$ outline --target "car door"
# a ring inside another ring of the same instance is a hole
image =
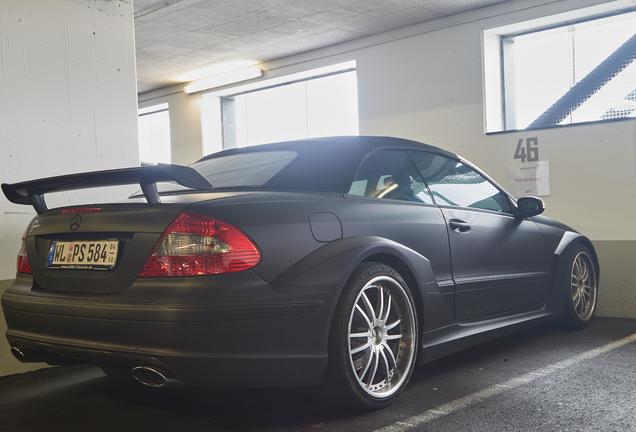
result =
[[[443,155],[430,152],[414,152],[413,156],[436,202],[441,209],[447,225],[451,254],[452,272],[455,283],[455,318],[460,321],[470,320],[540,308],[545,299],[549,285],[548,260],[542,252],[543,239],[535,222],[529,219],[516,218],[513,213],[514,206],[508,195],[473,167],[462,161]]]
[[[420,288],[424,296],[425,310],[422,319],[423,329],[428,330],[454,323],[454,283],[452,279],[450,252],[446,224],[441,210],[434,202],[427,187],[413,161],[406,150],[390,149],[381,149],[369,154],[361,164],[354,178],[349,192],[346,196],[347,200],[356,204],[342,207],[339,211],[345,236],[378,236],[392,240],[417,252],[429,260],[437,284],[423,284]]]

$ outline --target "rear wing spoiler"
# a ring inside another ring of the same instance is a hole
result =
[[[146,199],[149,204],[158,204],[161,200],[155,183],[165,181],[173,181],[185,187],[202,190],[212,190],[212,186],[201,174],[191,167],[168,164],[160,164],[153,166],[145,166],[81,173],[52,177],[10,184],[2,183],[1,188],[8,200],[17,204],[32,205],[39,214],[48,210],[43,195],[47,193],[100,187],[139,184]]]

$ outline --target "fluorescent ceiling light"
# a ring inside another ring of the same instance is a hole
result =
[[[318,68],[290,74],[259,81],[234,86],[211,92],[212,95],[223,97],[248,92],[265,88],[313,78],[317,77],[356,69],[356,60],[326,66]]]
[[[261,77],[263,73],[259,67],[251,67],[219,74],[206,78],[195,81],[184,87],[184,91],[188,94],[210,89],[220,87],[247,80]]]
[[[140,116],[167,110],[169,109],[169,107],[168,103],[163,103],[161,104],[156,104],[138,109],[138,115]]]
[[[254,66],[259,66],[262,62],[252,59],[243,59],[239,60],[233,60],[217,62],[189,70],[173,77],[174,83],[187,83],[205,78]]]

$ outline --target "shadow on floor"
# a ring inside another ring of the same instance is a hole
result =
[[[622,320],[599,320],[598,324],[582,332],[571,333],[554,324],[546,325],[478,346],[419,368],[415,371],[409,387],[398,403],[388,409],[373,413],[356,413],[318,403],[307,389],[265,390],[207,390],[180,388],[155,391],[139,387],[120,387],[106,377],[96,368],[81,366],[49,369],[0,379],[0,412],[3,417],[3,426],[12,430],[50,429],[71,430],[127,430],[133,427],[157,430],[216,430],[279,429],[296,430],[321,429],[350,431],[371,430],[416,412],[464,395],[472,389],[466,384],[473,380],[475,387],[491,385],[507,373],[530,370],[549,362],[549,355],[562,356],[570,351],[583,350],[636,331],[636,321]],[[474,369],[480,367],[492,369],[492,375],[475,379]],[[441,379],[447,389],[436,394],[430,391]]]

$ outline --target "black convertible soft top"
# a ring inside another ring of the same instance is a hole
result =
[[[223,156],[244,153],[278,150],[290,150],[317,155],[333,160],[336,155],[340,156],[351,155],[360,159],[373,150],[380,148],[404,148],[416,150],[424,150],[458,158],[455,154],[437,147],[408,139],[386,136],[363,136],[341,136],[314,138],[272,143],[225,150],[211,154],[200,159],[201,161]]]
[[[335,137],[314,138],[253,146],[226,150],[212,154],[201,159],[197,163],[226,156],[249,153],[276,151],[293,151],[298,154],[297,158],[266,183],[265,187],[275,189],[287,189],[344,193],[348,191],[356,171],[363,159],[371,152],[377,149],[399,149],[424,150],[456,158],[458,157],[454,154],[436,147],[410,140],[400,138],[380,136],[341,136]]]
[[[226,150],[204,157],[190,167],[166,164],[144,167],[136,167],[66,175],[33,180],[11,184],[2,184],[2,190],[9,201],[19,204],[33,205],[38,213],[45,212],[47,208],[43,195],[47,193],[114,185],[139,184],[147,201],[151,204],[160,202],[157,182],[174,182],[184,187],[199,190],[212,190],[214,185],[196,170],[197,165],[213,159],[242,154],[277,151],[292,151],[298,155],[260,188],[346,193],[361,162],[368,154],[377,149],[399,149],[424,150],[456,157],[456,155],[436,147],[401,138],[376,136],[344,136],[307,139],[269,144]]]

